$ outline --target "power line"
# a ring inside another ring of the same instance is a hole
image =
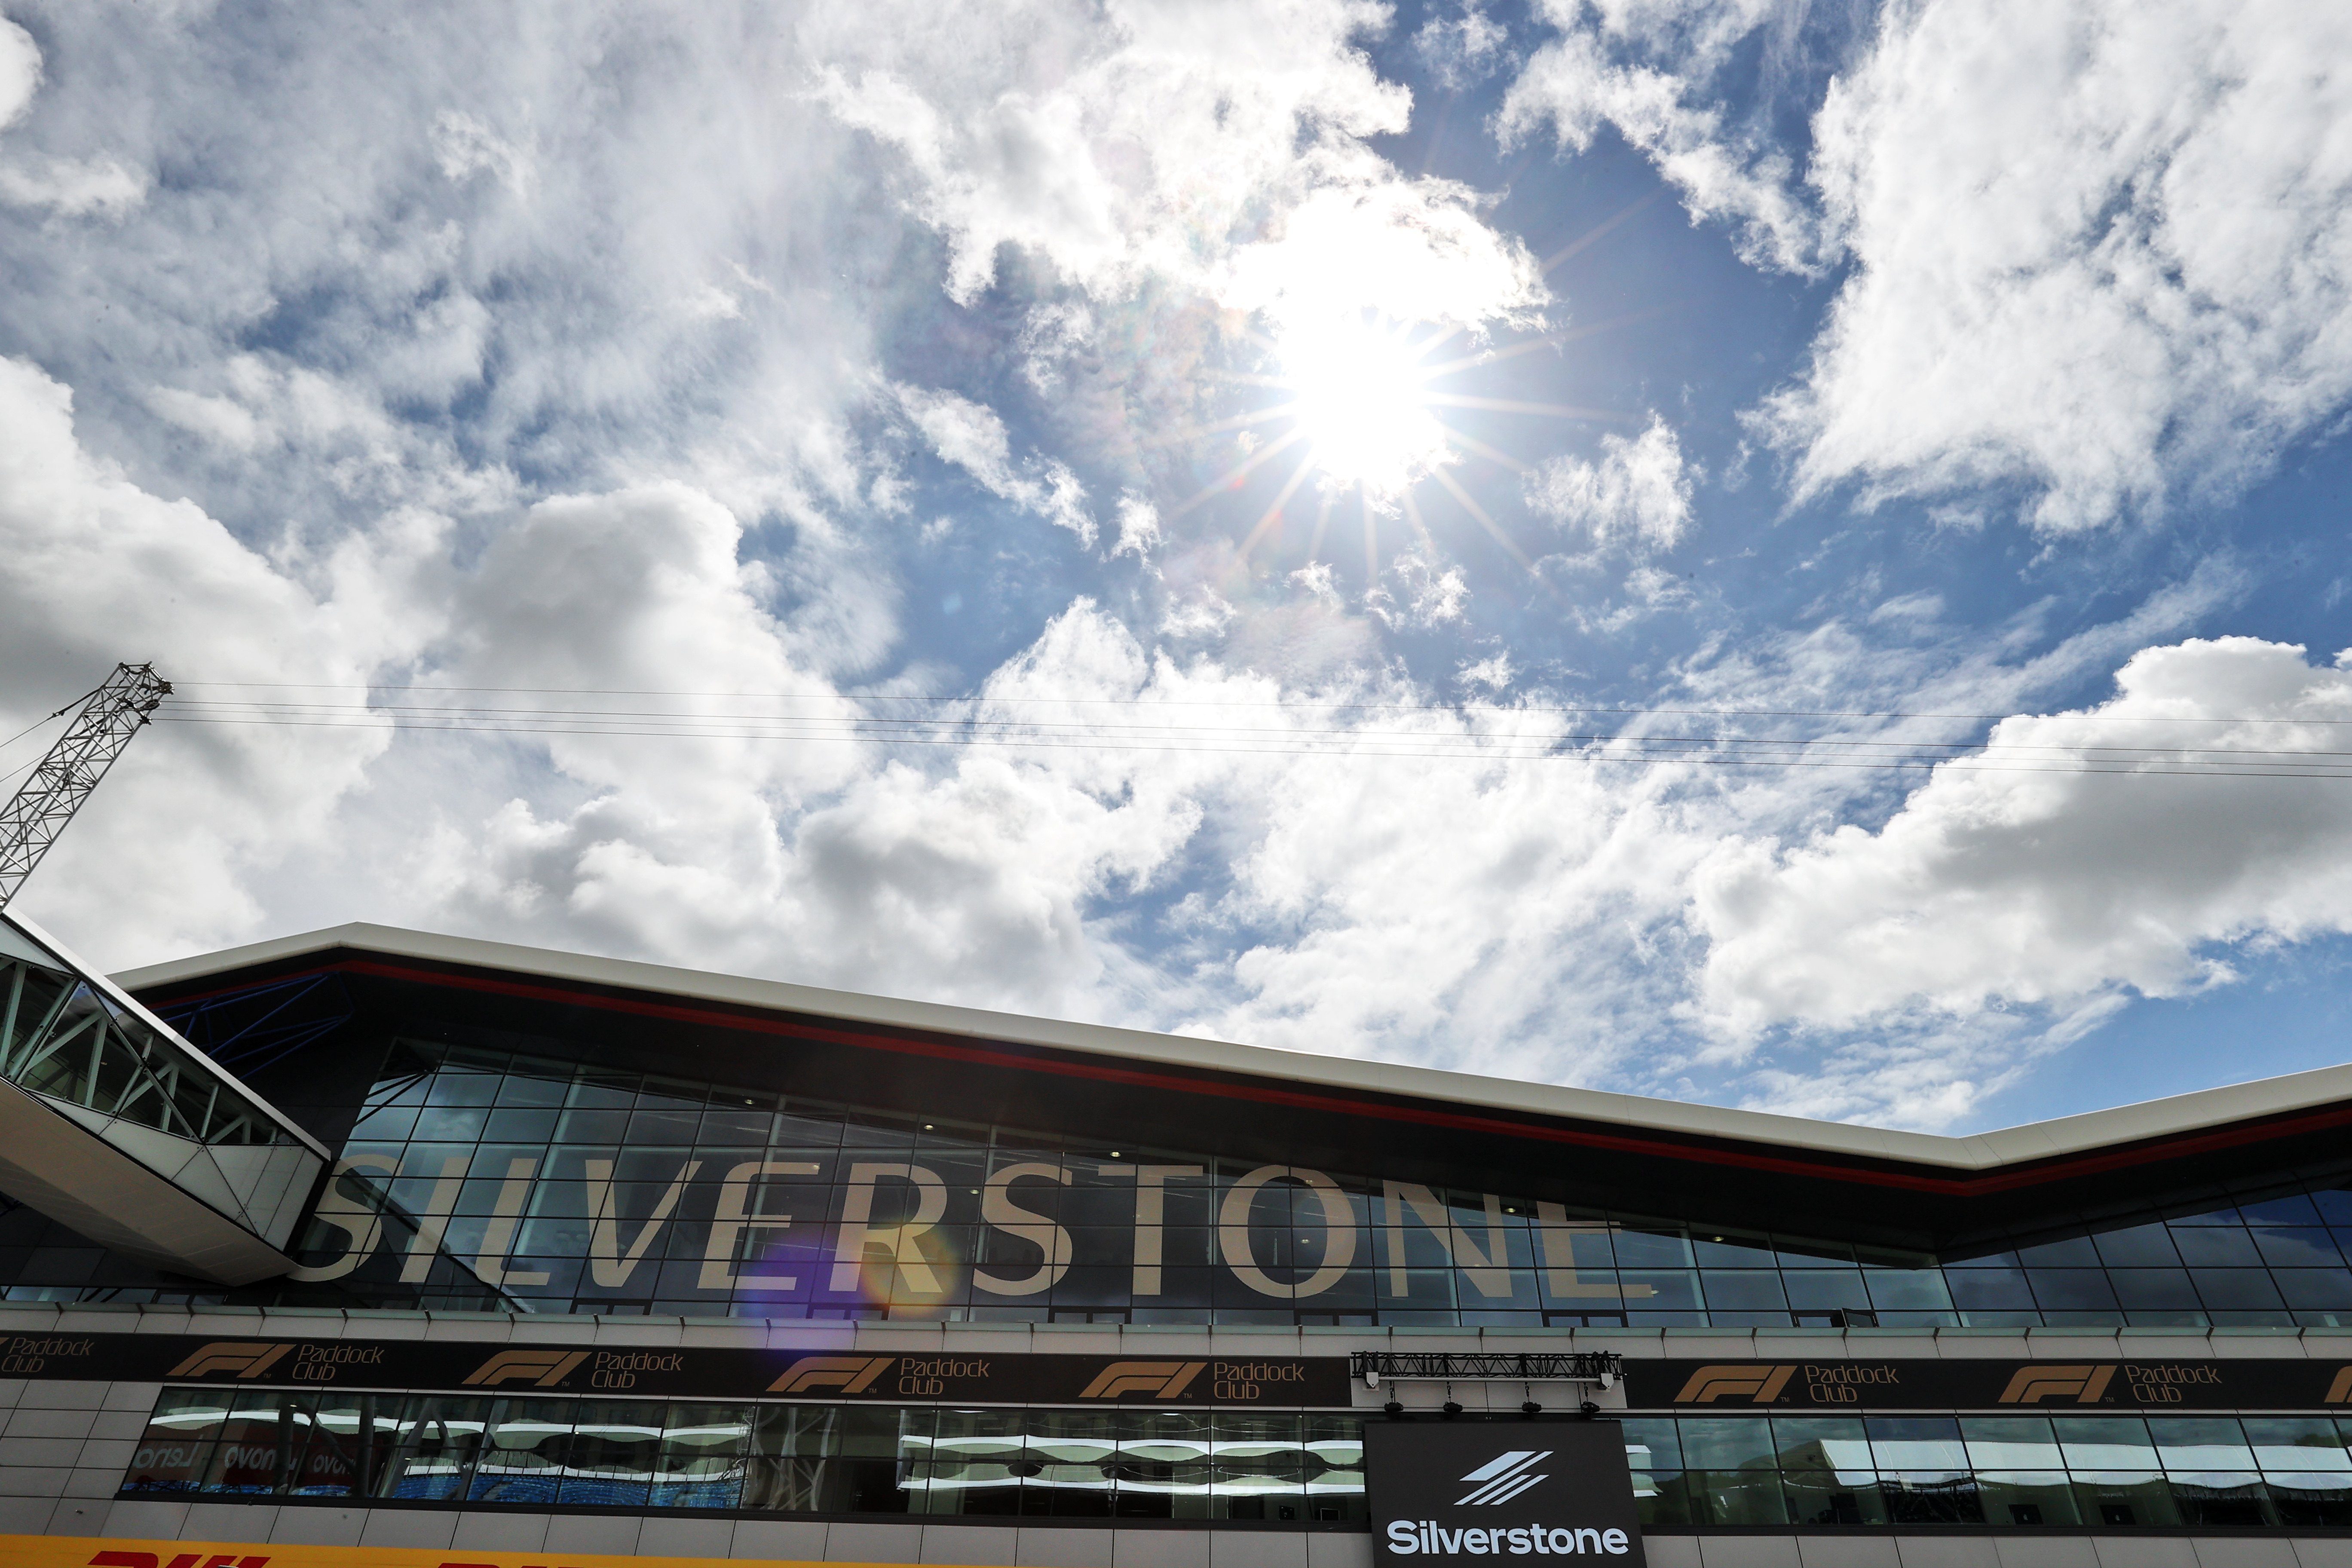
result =
[[[1132,706],[1265,708],[1290,710],[1613,714],[1630,717],[1655,716],[1906,720],[1988,722],[2022,717],[2057,717],[2011,712],[1948,712],[1919,710],[1773,710],[1721,708],[1419,702],[1314,702],[1283,700],[1226,699],[1169,699],[1151,697],[1034,697],[977,693],[961,695],[859,692],[699,691],[670,689],[627,689],[394,684],[366,684],[371,692],[710,699],[761,699],[766,700],[950,705],[1044,704]],[[2069,721],[2102,723],[2352,725],[2352,718],[2257,716],[2148,716],[2068,713]],[[352,691],[360,682],[223,682],[177,681],[175,689]]]
[[[1724,744],[1715,740],[1674,742],[1684,750],[1641,746],[1642,737],[1604,737],[1595,744],[1633,744],[1633,752],[1565,751],[1540,738],[1414,737],[1424,743],[1404,750],[1392,740],[1380,744],[1286,745],[1269,742],[1181,744],[1170,740],[1137,739],[1109,744],[1081,736],[977,732],[866,734],[849,728],[816,731],[703,731],[477,722],[439,724],[404,720],[311,719],[158,714],[158,721],[277,727],[362,729],[375,731],[871,743],[902,746],[1326,757],[1355,759],[1568,762],[1591,764],[1681,763],[1707,766],[1990,773],[2157,776],[2352,779],[2352,763],[2326,760],[2346,752],[2226,752],[2263,765],[2234,767],[2173,754],[2083,757],[2072,766],[2056,756],[2008,764],[1999,760],[2009,749],[1946,749],[1943,755],[1818,755],[1819,749],[1861,742],[1755,740],[1751,745],[1777,749],[1727,754],[1696,748]],[[1309,732],[1327,736],[1335,742],[1356,742],[1355,731]],[[2305,765],[2286,760],[2301,754],[2319,759]],[[2118,752],[2158,749],[2101,748]]]
[[[1223,740],[1288,740],[1307,737],[1482,746],[1498,740],[1567,744],[1627,743],[1646,746],[1836,747],[1854,750],[1972,752],[1983,750],[1987,742],[1864,740],[1827,737],[1685,735],[1566,731],[1528,737],[1474,732],[1449,735],[1408,731],[1283,727],[1141,725],[1076,721],[909,718],[863,715],[815,716],[665,713],[639,710],[583,710],[509,709],[209,704],[177,710],[183,720],[380,727],[361,719],[338,720],[335,714],[384,716],[396,727],[515,732],[603,733],[691,738],[776,739],[830,738],[843,730],[858,738],[888,739],[929,731],[984,729],[1149,739],[1171,735]],[[2352,751],[2137,745],[2057,745],[2011,742],[2001,752],[2075,754],[2106,752],[2177,757],[2206,754],[2249,759],[2274,757],[2352,758]],[[718,731],[708,727],[719,723],[762,726],[758,730]],[[443,716],[450,722],[426,725],[418,720]]]

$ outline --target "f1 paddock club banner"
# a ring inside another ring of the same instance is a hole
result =
[[[801,1349],[519,1346],[483,1342],[249,1339],[103,1333],[0,1336],[0,1377],[446,1392],[600,1394],[696,1399],[783,1398],[1024,1405],[1098,1403],[1349,1408],[1352,1392],[1345,1358],[886,1352]],[[2352,1405],[2352,1363],[2328,1360],[2039,1361],[1909,1359],[1884,1361],[1632,1361],[1622,1382],[1631,1410],[1778,1408],[1978,1409],[2032,1406],[2315,1410]]]
[[[1411,1568],[1496,1557],[1592,1556],[1624,1564],[1643,1564],[1637,1512],[1622,1428],[1612,1421],[1528,1422],[1517,1421],[1368,1422],[1365,1426],[1366,1496],[1372,1510],[1373,1545],[1381,1568]]]
[[[1643,1409],[1749,1408],[1801,1409],[1994,1409],[2022,1406],[2079,1408],[2325,1409],[2352,1401],[2352,1366],[2330,1360],[2128,1361],[2085,1359],[2066,1361],[1929,1360],[1708,1363],[1681,1360],[1628,1364],[1626,1375],[1629,1405]]]
[[[0,1376],[215,1384],[524,1394],[549,1392],[697,1399],[776,1397],[906,1403],[1091,1404],[1345,1407],[1350,1400],[1343,1358],[954,1353],[866,1353],[833,1350],[518,1346],[477,1342],[236,1340],[140,1334],[9,1336],[0,1342]]]

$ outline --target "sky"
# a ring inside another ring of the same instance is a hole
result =
[[[2340,544],[2352,442],[2352,10],[2286,0],[1099,0],[268,6],[194,0],[0,0],[0,727],[7,789],[117,660],[152,660],[175,688],[16,905],[109,968],[358,920],[908,997],[1868,1123],[1964,1132],[2334,1063],[2352,994],[2352,566]]]

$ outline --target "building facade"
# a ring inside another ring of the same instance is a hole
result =
[[[2334,1069],[1961,1140],[1906,1134],[918,1005],[356,926],[163,966],[104,984],[28,926],[7,952],[0,1219],[0,1535],[73,1552],[100,1539],[264,1555],[365,1549],[514,1567],[625,1556],[1169,1568],[1367,1568],[1391,1556],[1364,1426],[1491,1426],[1522,1455],[1564,1450],[1563,1426],[1612,1427],[1630,1463],[1638,1552],[1658,1563],[2352,1563],[2352,1069]],[[277,1185],[226,1202],[191,1175],[158,1197],[157,1174],[268,1169]],[[176,1205],[170,1246],[133,1235],[139,1215]]]

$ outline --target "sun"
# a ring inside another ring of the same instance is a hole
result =
[[[1452,457],[1446,430],[1431,410],[1423,360],[1432,338],[1416,344],[1412,323],[1374,322],[1349,315],[1315,322],[1289,324],[1277,342],[1283,384],[1294,395],[1290,408],[1298,434],[1307,446],[1307,462],[1339,489],[1359,488],[1370,497],[1397,496]]]

